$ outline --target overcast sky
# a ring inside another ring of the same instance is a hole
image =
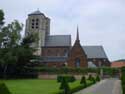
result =
[[[3,9],[5,13],[6,22],[8,23],[14,20],[15,19],[17,19],[24,24],[28,14],[38,9],[51,19],[51,34],[71,34],[72,36],[72,42],[73,44],[76,37],[76,33],[77,23],[79,27],[80,39],[80,41],[82,45],[102,45],[104,48],[109,59],[110,60],[125,59],[125,0],[0,0],[0,9]]]

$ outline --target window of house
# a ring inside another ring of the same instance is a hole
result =
[[[32,29],[34,29],[34,26],[32,26]]]
[[[32,19],[32,22],[34,22],[34,19]]]
[[[36,25],[38,25],[38,22],[36,22]]]
[[[75,61],[75,65],[78,69],[80,66],[80,59],[78,58],[77,57]]]
[[[33,30],[34,28],[34,19],[32,19],[32,23],[31,26]]]
[[[32,19],[31,26],[33,30],[34,28],[37,29],[39,28],[39,19],[37,18],[36,20]]]

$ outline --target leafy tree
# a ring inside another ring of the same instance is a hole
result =
[[[4,14],[3,10],[0,9],[0,29],[1,27],[4,23]]]
[[[85,76],[82,76],[80,83],[81,84],[83,84],[86,88],[87,85]]]
[[[13,53],[15,53],[15,49],[16,47],[19,43],[19,41],[21,37],[20,38],[20,33],[22,29],[22,25],[17,21],[15,19],[15,21],[11,23],[6,26],[5,26],[1,29],[0,36],[1,34],[0,43],[0,63],[3,69],[4,77],[5,78],[6,78],[6,74],[8,67],[9,64],[13,64],[13,63],[17,62],[17,56]]]
[[[3,72],[4,76],[5,79],[6,77],[6,75],[9,65],[19,65],[18,68],[20,69],[26,65],[26,64],[30,62],[31,58],[33,58],[33,52],[36,50],[30,47],[30,46],[32,42],[36,41],[37,38],[36,37],[37,34],[29,34],[29,35],[24,37],[23,39],[21,36],[21,32],[23,28],[23,24],[20,23],[16,20],[13,21],[13,22],[7,25],[2,27],[1,29],[0,27],[0,66]],[[3,21],[4,19],[4,14],[2,10],[0,10],[0,24],[1,26],[5,23]]]

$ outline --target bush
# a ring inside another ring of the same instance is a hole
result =
[[[83,84],[86,88],[87,85],[85,76],[82,76],[80,83],[81,84]]]
[[[88,80],[92,81],[92,83],[96,83],[96,82],[95,78],[91,75],[89,75]]]
[[[63,89],[64,90],[64,94],[70,94],[70,88],[66,79],[67,78],[62,78],[61,82],[60,89]]]
[[[98,74],[96,77],[96,81],[100,81],[100,78]]]
[[[74,76],[67,75],[61,76],[63,75],[59,75],[58,77],[57,75],[57,82],[62,82],[63,78],[64,79],[68,82],[74,82],[76,80]]]
[[[90,83],[86,84],[86,86],[82,85],[82,84],[70,90],[71,92],[71,94],[79,91],[83,89],[92,85],[94,83]]]
[[[0,94],[11,94],[8,89],[4,83],[0,83]]]
[[[121,70],[122,76],[121,75],[121,80],[122,86],[123,94],[125,94],[125,68],[124,66]]]

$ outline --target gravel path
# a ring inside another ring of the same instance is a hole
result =
[[[96,84],[87,88],[76,93],[73,94],[121,94],[121,84],[120,80],[116,79],[112,79],[114,78],[110,79],[107,79],[103,80]]]

